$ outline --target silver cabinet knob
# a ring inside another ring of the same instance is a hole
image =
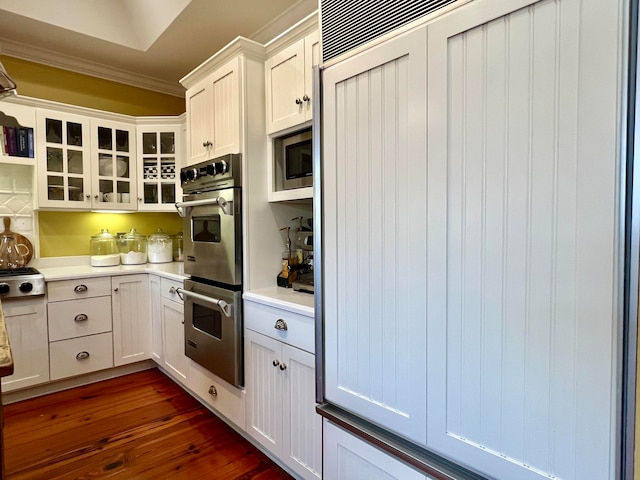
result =
[[[215,386],[211,385],[209,388],[208,393],[212,396],[217,396],[217,388],[216,390]]]
[[[283,331],[287,331],[288,329],[287,323],[282,319],[278,319],[275,324],[274,327],[275,329]]]
[[[207,140],[208,141],[203,142],[203,147],[208,148],[206,147],[211,147],[213,145],[211,141]]]
[[[86,199],[89,200],[90,198],[90,194],[86,194]]]
[[[303,103],[301,99],[300,98],[296,98],[295,102],[297,105],[301,105]]]
[[[276,358],[272,363],[274,367],[278,367],[280,364],[280,363]]]
[[[75,316],[74,321],[80,323],[88,320],[88,316],[85,314],[79,314]]]
[[[96,194],[95,196],[94,194],[94,198],[97,200],[99,197],[100,196]]]
[[[303,101],[308,102],[311,100],[309,96],[306,93],[303,97]]]
[[[118,292],[119,290],[119,289],[117,286],[115,289],[114,287],[114,292]]]
[[[88,359],[90,356],[89,352],[85,351],[81,351],[76,355],[76,359],[79,360],[81,360]]]
[[[175,294],[177,290],[176,289],[176,288],[172,286],[171,288],[170,286],[169,293],[174,294]]]
[[[285,363],[281,363],[279,366],[280,370],[283,371],[287,369],[287,367]]]

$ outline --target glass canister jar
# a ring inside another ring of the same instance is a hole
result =
[[[110,233],[108,229],[102,229],[100,233],[91,237],[90,242],[90,258],[91,266],[115,266],[120,264],[120,258],[115,237]]]
[[[149,236],[148,241],[148,259],[149,263],[164,263],[171,262],[173,258],[173,245],[171,237],[167,234],[164,233],[162,229],[158,229],[155,233]]]
[[[118,244],[120,256],[120,262],[124,265],[128,265],[143,264],[147,262],[147,236],[137,233],[136,229],[132,229],[131,231],[123,235],[118,238]]]
[[[183,232],[179,232],[173,236],[173,261],[183,261]]]

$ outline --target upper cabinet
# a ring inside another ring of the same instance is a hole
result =
[[[137,172],[136,153],[136,133],[135,126],[127,123],[92,119],[91,123],[92,145],[91,159],[92,163],[92,207],[101,209],[108,208],[122,210],[136,210],[136,176]]]
[[[182,125],[178,123],[160,123],[161,118],[155,120],[159,123],[139,125],[137,129],[137,156],[138,160],[137,207],[139,211],[175,211],[174,204],[181,195],[179,176],[180,165],[177,161],[182,150]]]
[[[187,89],[186,96],[186,121],[188,134],[187,147],[187,165],[193,164],[230,153],[240,153],[241,114],[240,109],[241,76],[240,71],[240,57],[236,56],[218,67],[199,82]]]
[[[9,99],[4,99],[0,107],[0,163],[14,163],[24,165],[35,165],[34,143],[35,109],[25,106],[11,103]],[[25,147],[24,138],[26,133],[26,150],[18,146]],[[17,139],[21,136],[21,140]]]
[[[313,15],[304,20],[267,45],[268,58],[265,62],[266,131],[269,135],[304,123],[312,119],[312,104],[314,95],[312,91],[312,68],[320,63],[320,48],[319,33],[317,27],[317,16]]]
[[[36,140],[38,207],[81,209],[92,208],[91,195],[92,190],[91,181],[90,154],[90,122],[87,117],[54,111],[38,109],[37,114]]]

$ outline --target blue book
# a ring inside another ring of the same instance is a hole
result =
[[[28,157],[30,158],[34,158],[34,130],[33,128],[29,128],[27,129],[28,137]]]

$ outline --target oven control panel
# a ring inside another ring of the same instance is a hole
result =
[[[241,154],[229,154],[224,156],[209,160],[190,166],[182,168],[180,174],[181,183],[184,193],[188,194],[231,186],[232,187],[240,187],[242,179]]]

